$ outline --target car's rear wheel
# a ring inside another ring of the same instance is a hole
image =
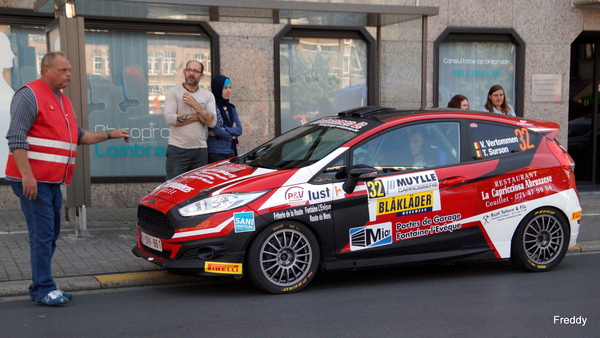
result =
[[[527,271],[548,271],[557,266],[563,259],[567,252],[570,235],[570,227],[568,222],[564,215],[554,208],[546,207],[542,207],[531,212],[522,220],[513,238],[511,252],[511,261],[519,267]]]
[[[304,225],[294,222],[275,224],[266,228],[257,235],[249,248],[247,263],[250,280],[255,286],[264,291],[275,294],[296,292],[306,287],[313,278],[318,268],[320,256],[320,252],[317,240],[313,233]]]

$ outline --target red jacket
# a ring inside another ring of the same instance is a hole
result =
[[[78,139],[78,127],[70,100],[62,93],[60,93],[62,105],[50,87],[39,79],[25,85],[32,89],[36,98],[38,115],[33,125],[27,133],[27,140],[29,147],[27,154],[35,179],[40,182],[69,184],[74,170]],[[22,178],[11,153],[7,160],[6,177]]]

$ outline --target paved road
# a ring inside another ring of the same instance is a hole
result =
[[[600,253],[569,255],[556,270],[545,273],[528,273],[517,270],[508,262],[489,262],[449,265],[436,265],[342,273],[320,274],[302,293],[274,296],[260,293],[247,281],[139,288],[77,293],[75,298],[66,306],[53,308],[33,305],[25,296],[0,303],[0,316],[2,323],[10,323],[10,330],[3,329],[3,337],[167,337],[472,337],[597,337],[600,330],[600,317],[598,280],[600,276]],[[579,320],[579,324],[560,324],[560,318]]]
[[[53,273],[59,287],[65,290],[72,291],[106,288],[112,287],[188,281],[189,279],[168,274],[153,264],[134,256],[130,251],[136,242],[136,230],[135,226],[136,208],[114,208],[106,209],[92,208],[87,211],[88,230],[82,237],[76,237],[73,225],[65,221],[53,262]],[[25,294],[31,278],[29,259],[29,246],[27,236],[27,226],[20,210],[0,211],[0,297]],[[572,252],[583,251],[600,251],[600,191],[580,188],[583,215],[581,230],[578,240],[580,245],[571,249]]]

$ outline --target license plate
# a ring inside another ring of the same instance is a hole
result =
[[[141,240],[143,244],[150,248],[158,251],[161,252],[163,251],[162,247],[162,243],[160,239],[141,232]]]

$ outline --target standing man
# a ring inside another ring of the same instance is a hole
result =
[[[165,122],[171,126],[166,157],[166,178],[169,180],[183,173],[208,163],[208,151],[207,147],[208,127],[214,128],[216,124],[216,112],[214,95],[206,89],[199,87],[199,83],[203,76],[204,66],[199,61],[189,60],[183,70],[185,81],[181,86],[177,85],[168,90],[165,100]]]
[[[71,65],[65,54],[61,52],[46,53],[41,62],[41,78],[29,83],[17,91],[13,97],[10,110],[11,120],[7,136],[10,152],[6,167],[6,179],[10,184],[14,192],[20,199],[21,207],[27,222],[29,235],[32,277],[32,283],[29,287],[29,294],[36,303],[52,306],[67,303],[73,296],[58,289],[52,277],[51,262],[60,232],[62,199],[60,187],[62,183],[69,184],[72,176],[78,144],[90,145],[114,138],[130,139],[128,133],[124,129],[102,132],[91,132],[78,127],[70,100],[60,91],[69,85],[71,78]]]

